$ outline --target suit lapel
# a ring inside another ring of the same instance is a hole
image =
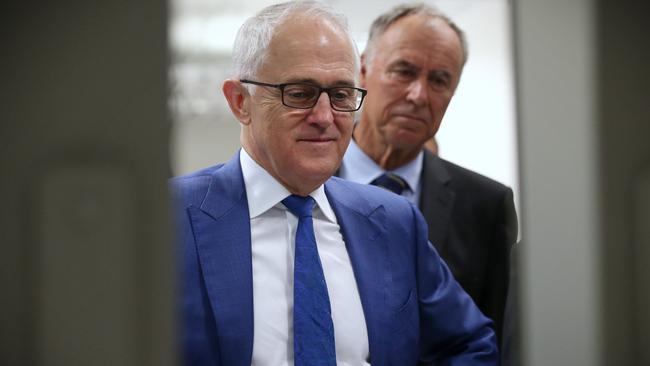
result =
[[[213,174],[207,194],[200,207],[192,207],[188,208],[196,243],[199,262],[218,331],[221,365],[251,365],[253,338],[253,303],[250,219],[243,178],[239,161],[239,153],[234,158]]]
[[[449,224],[455,200],[455,193],[447,186],[451,180],[448,172],[438,157],[427,151],[425,153],[423,163],[423,169],[421,177],[421,186],[420,209],[429,224],[429,241],[431,241],[439,252],[443,252],[443,249],[447,242],[447,238],[449,234]]]
[[[425,149],[424,151],[423,168],[421,175],[421,193],[418,207],[429,224],[428,237],[429,241],[432,242],[438,251],[442,251],[447,242],[450,227],[451,213],[454,206],[455,198],[455,194],[448,186],[451,180],[451,178],[441,159]],[[337,178],[340,174],[340,168],[334,173]]]
[[[326,182],[325,189],[329,201],[335,213],[351,261],[361,300],[368,332],[370,353],[374,360],[388,359],[385,355],[390,349],[390,339],[386,338],[389,318],[383,310],[387,308],[384,304],[388,295],[385,277],[389,271],[388,253],[387,242],[382,239],[386,236],[385,229],[386,213],[383,206],[374,206],[370,204],[354,192],[350,191],[335,178]]]

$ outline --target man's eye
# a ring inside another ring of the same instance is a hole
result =
[[[449,83],[447,79],[445,78],[439,77],[435,77],[437,78],[434,78],[430,81],[433,88],[438,90],[442,89],[446,89],[449,87]]]
[[[312,98],[314,94],[314,90],[311,88],[292,88],[290,89],[286,89],[285,91],[285,95],[291,98],[298,99],[307,99]]]
[[[397,69],[392,70],[393,75],[397,78],[401,80],[406,80],[414,78],[416,76],[416,72],[415,71],[410,69],[399,68]]]
[[[346,100],[351,98],[352,96],[352,92],[348,90],[333,90],[330,96],[334,99],[337,100]]]

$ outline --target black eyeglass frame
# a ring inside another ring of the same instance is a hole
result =
[[[330,101],[330,105],[333,110],[341,112],[354,112],[359,110],[367,93],[367,90],[360,88],[349,86],[322,87],[318,85],[307,83],[289,83],[273,84],[255,81],[247,79],[240,79],[239,82],[244,83],[275,88],[280,89],[282,97],[281,97],[283,105],[290,108],[301,109],[311,109],[316,105],[320,96],[323,92],[327,93]],[[298,107],[286,104],[285,100],[284,89],[291,85],[307,85],[318,89],[317,97],[314,100],[312,105],[308,107]],[[342,89],[340,88],[354,89],[360,92],[361,96],[358,105],[355,109],[341,109],[333,105],[332,97],[329,92],[334,89]]]

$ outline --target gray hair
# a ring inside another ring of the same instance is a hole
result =
[[[269,6],[263,9],[254,16],[246,20],[237,33],[233,50],[233,66],[234,76],[238,78],[254,78],[266,59],[270,43],[278,27],[288,20],[290,15],[298,13],[320,19],[328,20],[338,27],[348,38],[355,54],[355,72],[359,70],[359,63],[358,50],[352,38],[346,17],[328,5],[315,1],[291,1]]]
[[[442,20],[452,28],[458,36],[460,40],[463,53],[462,66],[466,63],[468,56],[468,50],[467,41],[464,32],[447,16],[436,8],[423,3],[416,3],[412,4],[403,4],[395,7],[384,13],[374,20],[371,26],[368,41],[364,53],[368,64],[370,64],[375,51],[375,43],[380,36],[384,34],[391,25],[401,18],[411,15],[422,15],[433,18],[438,18]]]

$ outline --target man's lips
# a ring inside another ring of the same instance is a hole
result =
[[[397,118],[402,118],[420,121],[420,122],[427,123],[427,119],[416,115],[408,114],[397,113],[397,114],[392,115]]]
[[[336,140],[336,138],[330,137],[316,137],[314,138],[299,138],[298,141],[306,142],[319,143],[331,142]]]

